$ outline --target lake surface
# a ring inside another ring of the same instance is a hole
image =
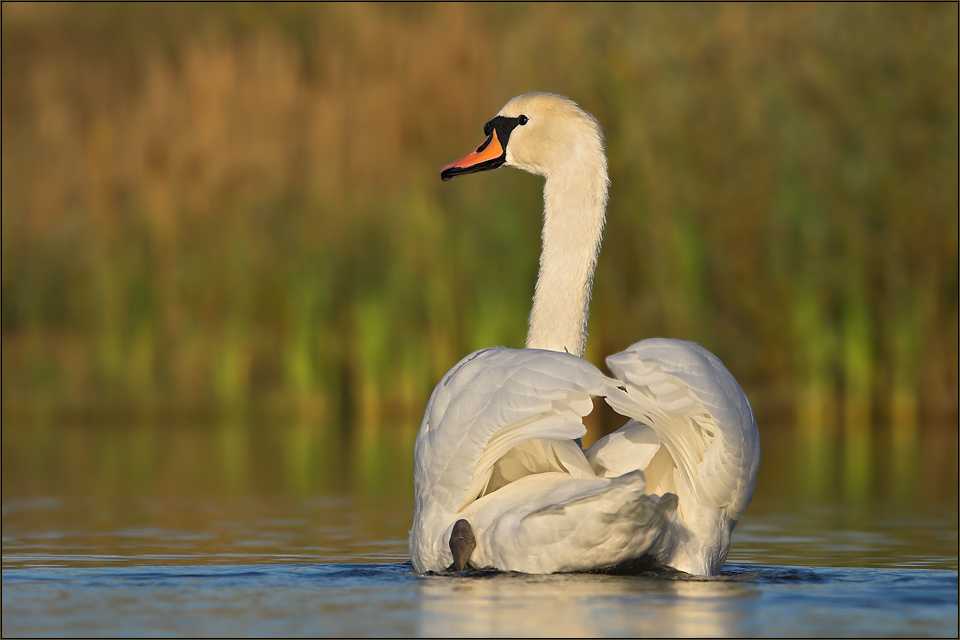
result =
[[[806,452],[788,432],[764,436],[764,458],[755,498],[735,532],[728,563],[721,577],[706,579],[677,574],[532,576],[478,572],[466,577],[416,576],[407,560],[406,535],[412,516],[412,432],[376,429],[348,442],[309,427],[164,428],[160,427],[13,427],[3,425],[3,509],[2,630],[3,636],[693,636],[956,636],[958,632],[957,433],[930,437],[916,445],[916,464],[897,463],[882,441],[875,442],[865,478],[857,478],[837,459],[810,464]]]

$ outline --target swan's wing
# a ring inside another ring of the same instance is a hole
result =
[[[619,412],[652,427],[676,464],[675,489],[680,498],[680,510],[684,509],[684,494],[689,493],[696,503],[724,508],[728,518],[738,521],[752,496],[760,457],[759,438],[751,406],[740,386],[716,356],[693,342],[657,338],[638,342],[626,350],[607,359],[608,366],[623,386],[610,389],[606,394],[608,403]]]
[[[655,430],[650,427],[635,420],[631,420],[616,431],[597,440],[584,454],[597,475],[606,478],[613,478],[638,469],[646,469],[661,447],[661,441]]]
[[[494,464],[503,456],[522,443],[535,439],[572,440],[585,434],[582,418],[593,409],[591,395],[598,395],[607,383],[600,371],[584,360],[569,354],[543,350],[491,348],[467,356],[444,376],[429,401],[415,447],[417,497],[429,495],[434,505],[450,513],[457,512],[478,497],[490,479]],[[586,460],[574,443],[554,442],[544,453],[546,465],[575,474],[593,474]],[[512,462],[517,465],[529,465],[537,454],[535,444],[520,449]]]

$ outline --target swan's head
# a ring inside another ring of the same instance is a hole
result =
[[[440,177],[445,181],[459,175],[493,169],[506,165],[546,177],[581,170],[585,164],[602,165],[605,174],[606,165],[601,128],[595,118],[570,99],[550,93],[527,93],[511,99],[494,118],[484,125],[485,141],[472,153],[443,167]]]

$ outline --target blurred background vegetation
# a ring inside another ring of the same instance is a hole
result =
[[[441,184],[438,168],[480,143],[482,125],[513,95],[540,89],[570,96],[598,118],[605,130],[612,185],[607,228],[595,283],[587,358],[594,363],[644,337],[665,336],[696,340],[722,358],[753,400],[761,430],[793,425],[804,443],[842,438],[852,470],[867,467],[873,434],[881,431],[912,453],[920,430],[958,430],[958,8],[956,4],[698,5],[568,4],[2,4],[2,399],[4,420],[27,422],[244,419],[252,414],[329,427],[415,431],[431,389],[463,354],[490,345],[522,346],[537,267],[542,202],[540,178],[505,169]]]

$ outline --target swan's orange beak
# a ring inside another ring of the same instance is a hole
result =
[[[443,167],[441,171],[441,178],[445,181],[459,175],[493,169],[503,165],[506,161],[504,149],[499,140],[497,130],[493,129],[484,143],[473,152]]]

